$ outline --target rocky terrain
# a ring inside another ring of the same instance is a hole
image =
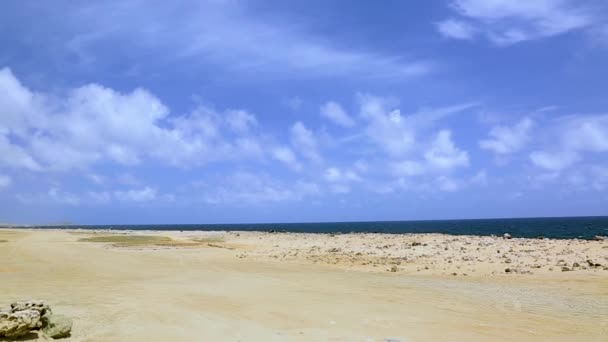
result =
[[[370,270],[463,276],[472,275],[506,275],[521,274],[525,275],[569,272],[608,273],[608,241],[599,237],[595,240],[569,240],[512,238],[508,233],[501,237],[481,236],[459,236],[440,234],[307,234],[287,233],[225,232],[225,242],[237,246],[237,258],[260,258],[335,265],[341,267]]]

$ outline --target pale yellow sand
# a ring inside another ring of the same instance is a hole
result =
[[[583,267],[586,258],[594,258],[593,262],[608,265],[608,242],[500,239],[438,235],[343,235],[331,237],[326,235],[243,233],[148,232],[144,234],[171,238],[151,241],[141,240],[122,243],[83,242],[78,239],[94,236],[103,240],[107,233],[88,234],[63,231],[0,230],[0,260],[0,305],[19,299],[39,298],[47,300],[56,311],[74,318],[73,340],[96,341],[383,341],[387,339],[411,341],[606,341],[608,334],[608,272],[601,267]],[[548,264],[580,262],[574,271],[562,272],[560,267]],[[508,253],[509,264],[496,255],[498,248]],[[505,274],[504,267],[517,268],[521,272]],[[539,263],[540,269],[525,265]],[[396,272],[386,271],[396,265]]]

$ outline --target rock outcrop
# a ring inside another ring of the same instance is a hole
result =
[[[37,310],[27,310],[12,312],[0,312],[0,336],[11,338],[16,338],[28,335],[31,331],[40,327],[40,315]]]
[[[47,336],[53,338],[60,338],[69,336],[72,328],[72,320],[62,315],[55,315],[48,304],[40,300],[30,300],[28,301],[21,301],[13,303],[8,307],[4,309],[0,308],[0,336],[11,339],[23,337],[35,332],[40,331]]]

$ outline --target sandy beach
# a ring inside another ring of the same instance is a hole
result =
[[[74,319],[71,341],[83,341],[474,341],[604,341],[608,335],[608,241],[531,239],[423,234],[386,235],[380,234],[309,234],[242,232],[106,232],[102,231],[2,229],[0,233],[0,306],[22,299],[44,299],[56,309]]]

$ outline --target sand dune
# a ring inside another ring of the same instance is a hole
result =
[[[389,236],[374,234],[337,235],[199,232],[154,232],[117,234],[54,230],[0,230],[0,266],[0,306],[17,299],[38,298],[47,300],[55,309],[75,319],[72,340],[79,341],[375,341],[395,340],[402,341],[603,341],[608,333],[608,261],[608,241],[502,239],[487,237],[458,237],[434,234]]]

